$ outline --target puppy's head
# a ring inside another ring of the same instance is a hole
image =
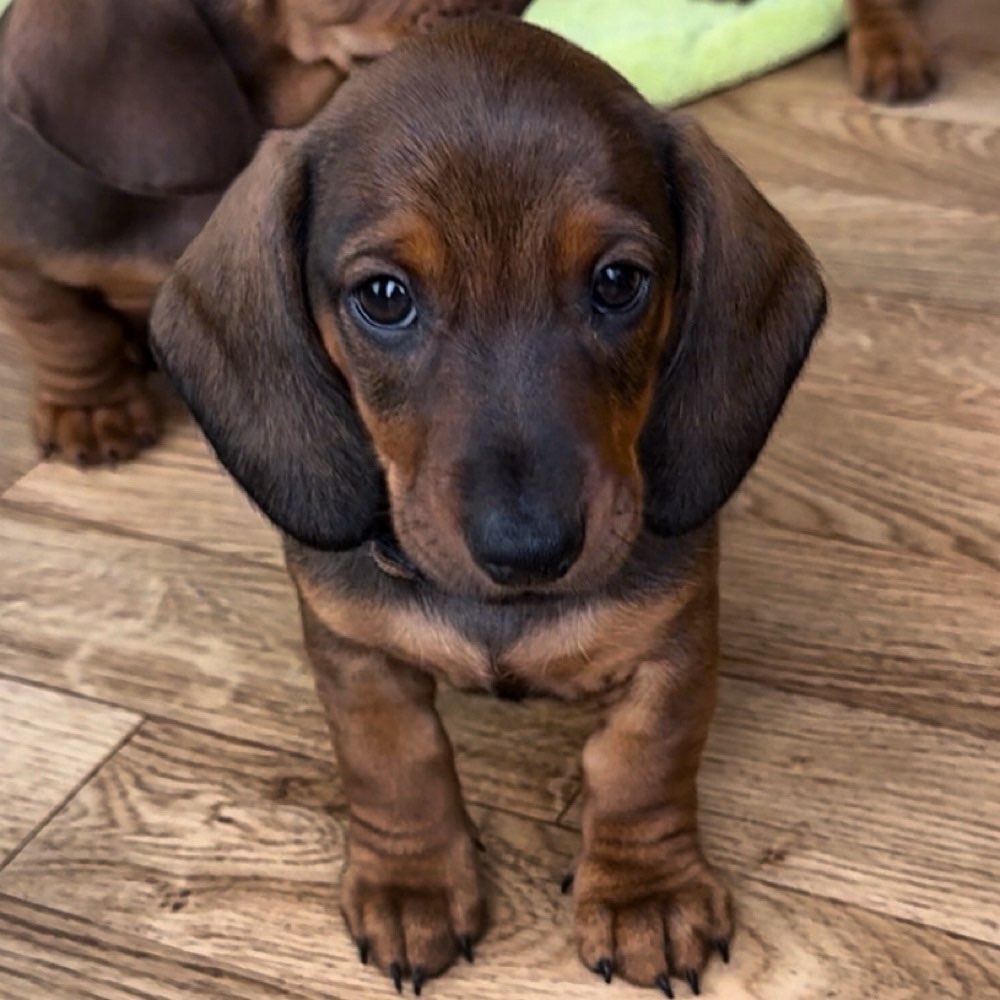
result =
[[[272,136],[228,194],[161,293],[153,318],[154,345],[225,464],[277,526],[310,545],[343,549],[360,543],[387,509],[408,557],[445,589],[487,597],[593,588],[618,570],[644,523],[659,533],[681,534],[709,518],[735,489],[762,446],[822,319],[825,293],[804,243],[695,125],[656,113],[608,67],[553,36],[518,22],[491,19],[461,24],[409,42],[350,81],[308,129]]]

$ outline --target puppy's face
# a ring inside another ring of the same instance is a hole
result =
[[[592,587],[618,569],[642,526],[643,484],[637,448],[669,326],[675,252],[666,188],[641,106],[624,94],[525,73],[504,82],[444,64],[421,67],[414,97],[413,70],[404,57],[365,72],[342,96],[341,114],[323,138],[331,151],[314,165],[307,268],[309,297],[325,350],[345,377],[386,478],[394,526],[404,551],[429,577],[448,590],[491,596]],[[434,113],[427,114],[426,92],[434,92]]]
[[[377,532],[387,504],[403,550],[430,579],[449,591],[489,598],[598,589],[621,565],[642,526],[663,534],[682,534],[711,517],[739,483],[763,445],[824,315],[824,292],[815,263],[801,239],[694,123],[658,113],[608,67],[556,37],[512,19],[472,19],[412,40],[350,79],[308,128],[267,138],[162,289],[152,320],[153,346],[227,467],[277,525],[307,545],[338,550],[357,546]]]

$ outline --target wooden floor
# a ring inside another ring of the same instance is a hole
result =
[[[847,95],[839,49],[700,105],[700,116],[809,238],[827,270],[834,305],[828,328],[764,458],[724,517],[722,698],[701,781],[707,850],[733,879],[741,918],[731,966],[708,972],[704,995],[731,1000],[878,1000],[1000,997],[1000,15],[994,0],[948,0],[932,18],[945,60],[944,89],[929,105],[898,110],[871,108]],[[164,445],[120,471],[83,472],[37,461],[24,433],[27,376],[8,338],[0,340],[0,993],[11,1000],[163,998],[388,998],[387,981],[358,965],[337,913],[335,888],[343,845],[343,797],[301,655],[296,612],[272,535],[212,463],[194,429],[178,416]],[[643,995],[619,982],[608,988],[575,962],[569,908],[557,885],[577,842],[578,748],[592,720],[587,710],[547,704],[517,706],[443,697],[466,791],[482,828],[495,920],[476,963],[427,988],[433,998],[610,998]]]

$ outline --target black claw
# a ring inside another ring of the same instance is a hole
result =
[[[485,854],[487,850],[485,845],[479,837],[474,837],[474,844],[477,850]]]
[[[42,458],[47,459],[51,457],[56,451],[56,447],[54,443],[48,442],[43,444],[42,444],[40,449]]]
[[[605,983],[610,984],[612,980],[613,972],[613,965],[611,959],[607,958],[601,958],[596,965],[595,970],[604,979]]]
[[[356,941],[360,960],[363,965],[367,965],[369,960],[369,952],[370,946],[367,939],[360,939]]]
[[[654,985],[661,990],[662,993],[671,1000],[674,1000],[674,992],[669,977],[665,974],[660,974],[655,980]]]
[[[700,985],[698,972],[692,968],[685,971],[685,976],[692,991],[695,996],[700,996]]]
[[[393,982],[395,988],[398,994],[402,994],[402,969],[400,963],[394,962],[389,965],[389,974]]]
[[[575,878],[575,875],[572,871],[563,876],[560,886],[560,890],[563,895],[567,894],[572,890]]]
[[[728,939],[724,938],[715,940],[714,945],[722,959],[724,963],[728,964],[730,961],[730,945]]]
[[[462,954],[469,963],[473,963],[475,959],[473,943],[470,935],[460,935],[457,940],[458,946]]]
[[[418,966],[414,969],[412,977],[413,990],[416,996],[420,996],[424,985],[427,980],[427,973],[423,968]]]

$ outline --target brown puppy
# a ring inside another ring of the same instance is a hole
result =
[[[848,0],[849,27],[848,36],[848,59],[853,86],[860,95],[887,102],[914,100],[923,97],[933,89],[937,81],[936,63],[916,13],[917,0]]]
[[[694,989],[713,947],[726,957],[733,928],[729,896],[699,850],[695,778],[716,694],[716,512],[756,459],[823,318],[826,297],[814,262],[802,240],[695,124],[656,112],[608,67],[555,37],[515,20],[473,19],[411,41],[352,77],[309,127],[268,138],[162,290],[152,317],[153,347],[201,422],[220,459],[285,534],[288,565],[300,595],[305,635],[350,803],[349,857],[342,884],[343,913],[360,947],[398,982],[408,971],[419,991],[484,929],[474,838],[434,699],[438,680],[484,692],[602,698],[608,716],[584,751],[583,845],[576,873],[576,927],[582,960],[593,970],[671,993],[670,975],[686,977]]]
[[[526,0],[207,0],[16,0],[0,21],[0,319],[23,335],[38,372],[35,432],[42,449],[82,463],[128,458],[156,436],[158,423],[140,373],[143,329],[152,298],[171,265],[209,215],[227,184],[249,159],[265,127],[301,124],[322,104],[355,62],[383,53],[407,30],[424,27],[439,17],[481,8],[519,13]]]

